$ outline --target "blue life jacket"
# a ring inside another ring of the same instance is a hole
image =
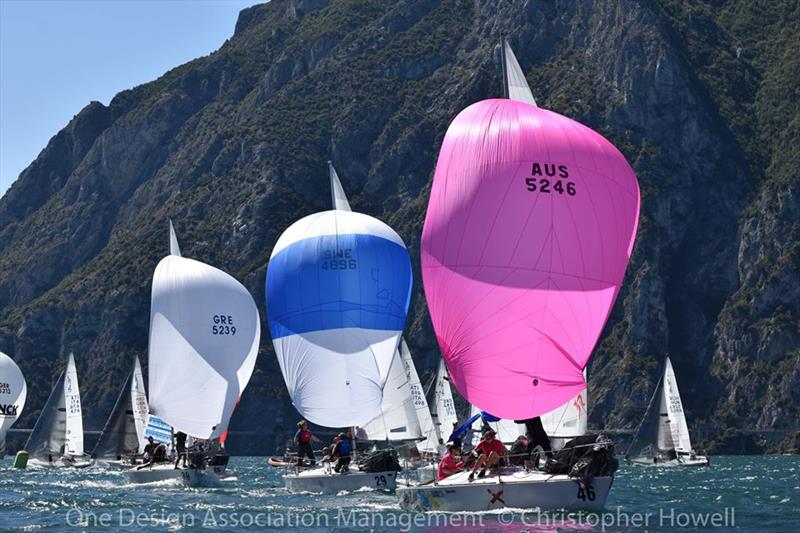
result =
[[[338,444],[338,452],[340,456],[348,456],[351,454],[352,446],[351,441],[347,439],[341,439]]]

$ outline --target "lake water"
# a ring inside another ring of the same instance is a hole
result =
[[[126,484],[121,474],[94,468],[81,470],[11,469],[11,457],[0,462],[0,531],[249,531],[269,529],[310,532],[335,530],[364,531],[495,531],[503,533],[521,531],[692,531],[718,524],[717,529],[762,532],[800,531],[800,456],[726,456],[712,458],[712,467],[688,469],[622,466],[613,485],[605,513],[588,515],[511,511],[458,515],[435,513],[426,515],[401,511],[394,495],[371,492],[332,496],[292,495],[285,493],[280,470],[267,466],[265,457],[233,457],[228,468],[237,476],[218,489],[187,489],[170,482],[143,485]]]

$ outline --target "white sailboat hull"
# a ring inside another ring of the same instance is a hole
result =
[[[284,475],[285,486],[288,491],[293,493],[306,492],[328,494],[337,494],[342,491],[351,492],[366,488],[390,492],[395,492],[398,472],[391,471],[381,472],[363,472],[352,466],[347,473],[336,473],[323,466],[304,470],[298,473],[293,473]]]
[[[686,467],[709,466],[710,462],[706,456],[698,455],[693,459],[686,457],[682,457],[670,460],[654,462],[653,458],[649,457],[639,457],[630,459],[631,464],[642,466],[669,467]]]
[[[126,470],[123,474],[129,483],[141,484],[157,482],[169,480],[176,480],[189,487],[211,487],[218,486],[221,482],[220,478],[216,475],[212,469],[178,468],[176,469],[172,463],[163,463],[150,467],[139,469],[134,468]]]
[[[586,487],[581,486],[580,482],[563,475],[551,475],[540,472],[526,472],[519,470],[480,479],[476,478],[472,483],[467,480],[468,473],[464,472],[452,476],[435,484],[420,485],[412,487],[401,487],[397,489],[400,505],[404,510],[457,512],[468,511],[483,511],[501,508],[517,508],[521,509],[542,508],[554,508],[602,510],[613,482],[613,476],[597,477]]]
[[[26,466],[38,468],[85,468],[93,466],[96,463],[87,456],[82,456],[80,457],[64,457],[54,458],[53,462],[48,461],[36,458],[30,458]]]

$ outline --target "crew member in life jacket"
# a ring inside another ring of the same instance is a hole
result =
[[[337,440],[333,449],[332,454],[337,460],[334,471],[338,473],[344,473],[348,471],[351,460],[352,446],[352,442],[349,436],[345,433],[341,433],[337,436]]]
[[[308,426],[306,420],[302,420],[297,423],[298,430],[295,435],[295,441],[298,447],[297,466],[303,466],[303,460],[306,456],[310,461],[310,465],[313,466],[316,464],[314,453],[311,445],[312,441],[316,442],[320,442],[320,439],[315,436],[308,430]]]

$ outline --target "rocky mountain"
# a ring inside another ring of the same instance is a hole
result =
[[[624,286],[590,366],[591,425],[597,428],[633,428],[647,405],[666,352],[672,356],[695,439],[718,451],[761,451],[796,438],[800,425],[800,88],[800,7],[792,0],[763,3],[740,0],[575,0],[487,2],[448,0],[355,1],[275,0],[241,11],[233,36],[216,52],[173,69],[155,81],[118,94],[108,106],[92,101],[61,130],[0,200],[0,348],[19,362],[29,382],[28,406],[20,426],[30,428],[68,354],[76,353],[87,429],[101,429],[135,353],[146,360],[150,279],[157,261],[168,251],[167,219],[174,219],[184,255],[219,266],[243,281],[255,296],[264,319],[264,266],[279,234],[297,218],[330,206],[325,161],[334,160],[354,208],[385,220],[402,234],[412,254],[417,282],[406,335],[422,375],[432,372],[439,356],[419,282],[419,238],[439,144],[450,120],[469,103],[501,94],[498,39],[507,34],[540,105],[574,118],[603,133],[623,151],[637,173],[642,188],[642,213],[636,247]],[[259,438],[232,437],[233,451],[268,452],[280,446],[296,420],[266,332],[254,377],[233,420],[232,429]]]

